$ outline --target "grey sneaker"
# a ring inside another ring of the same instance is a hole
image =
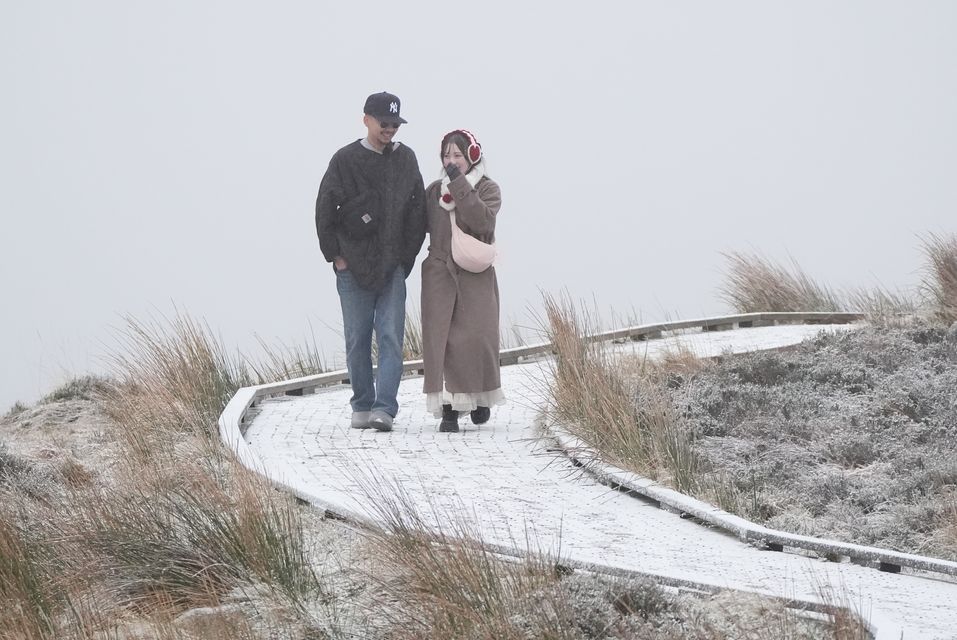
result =
[[[366,429],[371,427],[370,423],[371,411],[359,411],[357,412],[353,412],[351,419],[351,428],[356,429]]]
[[[387,432],[392,430],[393,424],[393,418],[388,414],[380,410],[377,410],[372,412],[368,425],[380,432]]]

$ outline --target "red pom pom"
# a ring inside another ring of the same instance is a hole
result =
[[[450,193],[442,194],[442,198],[443,202],[447,203],[447,204],[452,202],[453,198]]]

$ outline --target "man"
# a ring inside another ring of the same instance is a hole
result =
[[[363,121],[368,135],[342,148],[334,154],[320,184],[316,207],[316,224],[321,250],[327,262],[333,263],[342,310],[347,366],[353,388],[351,427],[391,431],[398,410],[397,393],[402,371],[406,289],[405,283],[425,238],[424,185],[414,152],[408,147],[393,141],[400,125],[408,122],[400,116],[401,102],[394,94],[380,92],[369,96],[365,102]],[[376,336],[378,351],[378,368],[374,379],[371,352],[373,328]]]

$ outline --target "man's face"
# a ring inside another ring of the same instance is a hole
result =
[[[368,137],[371,142],[381,148],[391,143],[393,138],[397,132],[399,124],[388,123],[381,121],[374,116],[366,114],[363,121],[368,131]]]

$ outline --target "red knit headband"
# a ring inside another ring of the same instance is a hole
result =
[[[462,135],[469,141],[469,145],[467,149],[467,156],[470,163],[474,165],[476,163],[481,159],[482,155],[481,145],[470,131],[463,129],[457,129],[446,134],[442,139],[445,140],[457,133]]]

